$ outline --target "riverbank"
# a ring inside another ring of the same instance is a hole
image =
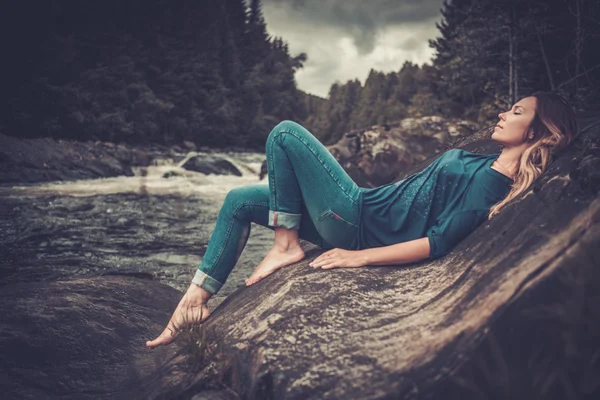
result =
[[[134,167],[144,167],[159,163],[163,160],[179,160],[184,158],[187,153],[198,150],[204,153],[231,152],[246,152],[246,149],[234,147],[223,149],[210,148],[203,146],[197,149],[193,143],[185,142],[180,145],[169,146],[154,144],[133,145],[129,144],[116,144],[111,142],[91,141],[81,142],[50,138],[28,139],[22,139],[0,134],[0,186],[6,186],[16,184],[29,184],[38,182],[65,181],[80,179],[89,179],[122,176],[134,176]]]

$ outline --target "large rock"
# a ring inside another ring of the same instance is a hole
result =
[[[583,134],[554,161],[542,178],[503,209],[498,216],[480,226],[442,259],[399,266],[374,266],[356,269],[314,270],[306,265],[321,252],[318,248],[308,252],[306,260],[282,269],[252,287],[239,289],[222,302],[203,326],[202,351],[168,364],[178,375],[165,375],[145,386],[146,391],[158,390],[155,398],[185,398],[201,391],[206,382],[219,382],[247,399],[375,399],[484,398],[594,398],[599,392],[600,317],[598,291],[600,287],[600,199],[598,195],[597,173],[588,167],[599,160],[600,118],[582,119]],[[490,129],[460,141],[462,147],[473,151],[494,152],[499,149],[489,139]],[[412,168],[418,170],[433,160],[433,156]]]
[[[146,152],[121,145],[116,145],[109,143],[78,142],[47,138],[31,139],[20,139],[0,134],[0,183],[29,183],[33,182],[84,179],[118,176],[133,176],[131,165],[148,165],[149,159]]]
[[[0,397],[4,399],[40,399],[44,398],[81,399],[111,398],[118,399],[135,398],[140,386],[156,372],[165,359],[174,350],[165,347],[149,350],[145,345],[146,340],[153,338],[164,328],[181,296],[179,291],[154,281],[123,276],[105,276],[64,281],[18,283],[1,287],[0,293],[1,322],[0,327]]]
[[[198,172],[205,174],[212,174],[229,175],[242,176],[242,174],[233,162],[223,157],[210,154],[201,154],[190,153],[184,160],[180,162],[179,166],[187,170]]]

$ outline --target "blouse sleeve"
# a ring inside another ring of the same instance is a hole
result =
[[[456,245],[478,227],[486,219],[486,214],[476,210],[469,210],[467,211],[461,211],[442,218],[433,226],[427,232],[427,236],[429,240],[430,248],[430,260],[438,258],[443,256],[450,252]]]

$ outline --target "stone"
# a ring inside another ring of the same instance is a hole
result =
[[[131,160],[132,156],[129,151],[125,157],[119,157],[120,150],[115,149],[111,145],[103,146],[87,143],[46,138],[30,139],[20,139],[0,134],[0,184],[25,183],[48,181],[83,179],[118,176],[133,176]]]
[[[183,148],[184,148],[187,150],[196,151],[197,149],[196,144],[190,141],[183,141],[182,144]]]
[[[185,160],[184,160],[178,165],[186,170],[198,172],[205,174],[233,175],[238,176],[242,176],[241,171],[236,167],[234,163],[229,160],[222,157],[209,154],[204,154],[190,155],[189,153]]]
[[[139,398],[140,388],[173,352],[174,348],[160,347],[151,350],[146,347],[146,340],[152,339],[164,328],[182,295],[178,290],[152,280],[116,275],[48,282],[46,281],[19,283],[3,286],[0,292],[0,304],[2,319],[0,326],[0,379],[3,398],[92,398]]]

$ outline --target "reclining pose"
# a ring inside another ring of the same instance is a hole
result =
[[[246,285],[252,285],[280,268],[302,260],[305,256],[298,239],[302,238],[327,250],[309,264],[312,268],[356,268],[371,265],[393,265],[438,258],[444,255],[484,221],[495,216],[505,204],[527,189],[545,170],[552,161],[552,156],[570,143],[579,131],[574,111],[564,98],[549,92],[536,92],[518,101],[508,112],[501,113],[491,138],[504,146],[500,154],[477,154],[459,149],[452,149],[444,153],[423,170],[400,181],[374,188],[358,187],[324,145],[302,126],[292,121],[283,121],[273,128],[266,142],[268,184],[250,184],[233,189],[228,193],[220,211],[204,257],[187,291],[179,303],[165,330],[156,339],[147,342],[148,348],[170,343],[184,321],[202,322],[210,315],[207,300],[220,289],[238,260],[250,234],[251,222],[274,229],[274,245],[246,281]]]

